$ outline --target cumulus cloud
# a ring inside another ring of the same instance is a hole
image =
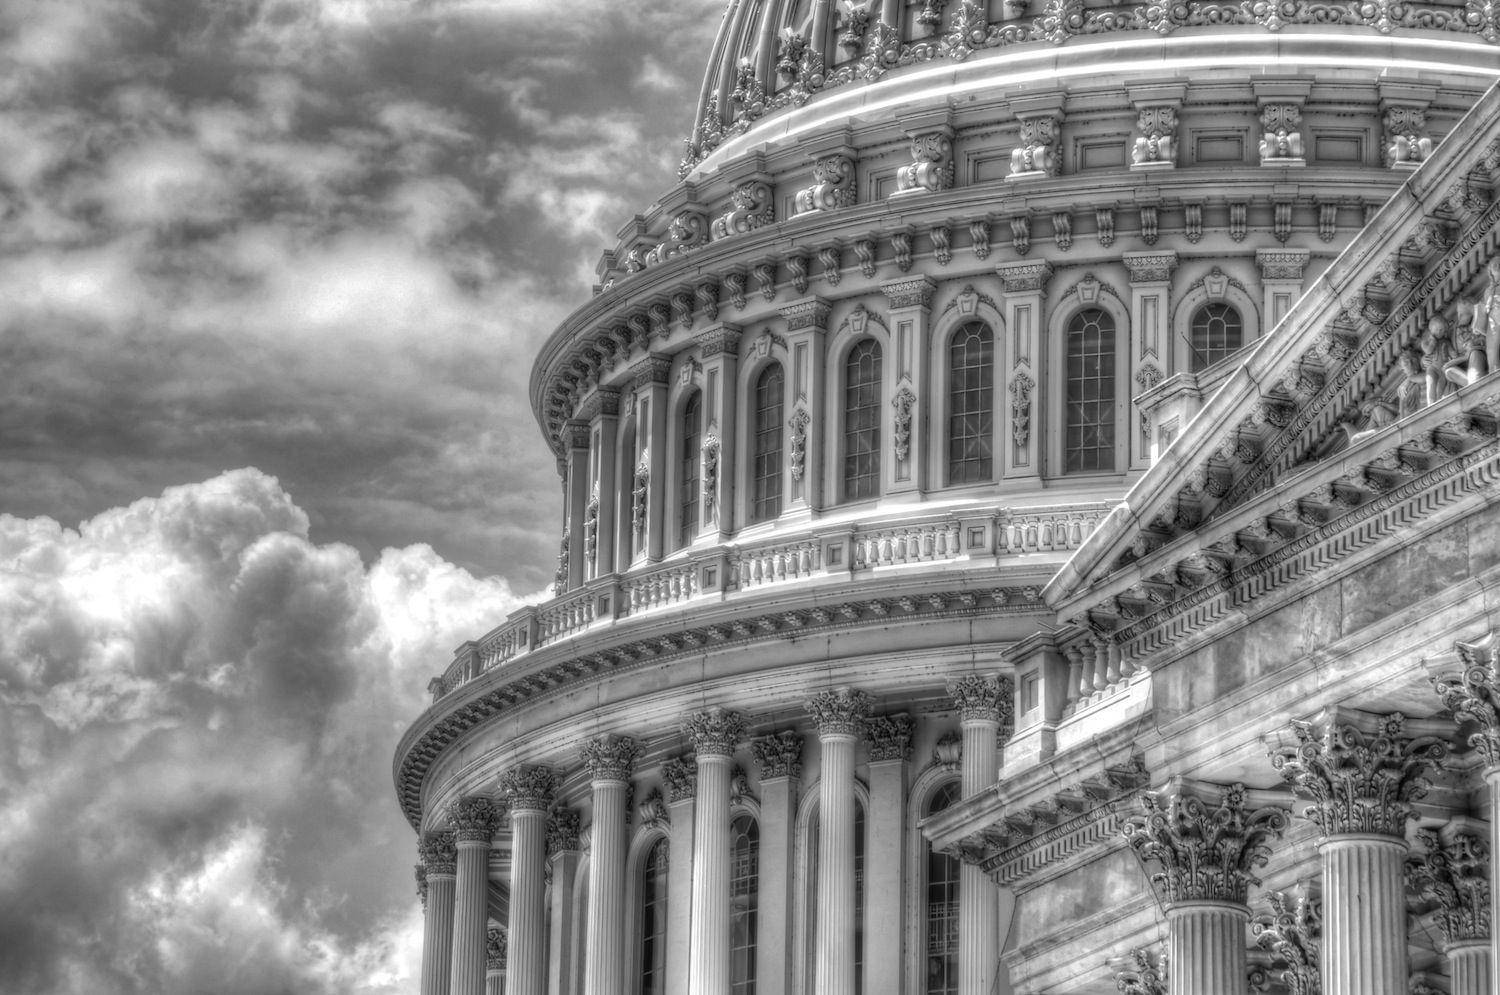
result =
[[[457,643],[489,629],[520,601],[502,579],[478,579],[421,545],[384,550],[368,568],[350,545],[311,541],[308,516],[271,476],[245,468],[102,513],[69,530],[51,519],[0,516],[0,973],[7,991],[22,993],[391,992],[414,990],[421,926],[411,880],[412,836],[392,800],[388,766],[396,738],[423,707],[425,677],[441,667]]]

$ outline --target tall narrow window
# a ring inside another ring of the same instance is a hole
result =
[[[730,976],[732,995],[754,995],[756,988],[756,963],[758,923],[758,861],[759,832],[756,820],[748,815],[739,815],[731,822],[731,953]]]
[[[1088,308],[1077,313],[1068,324],[1066,348],[1066,394],[1065,467],[1069,471],[1113,470],[1115,462],[1115,326],[1113,318],[1101,308]]]
[[[975,321],[961,326],[950,340],[948,388],[949,417],[948,422],[948,477],[951,485],[991,480],[992,475],[993,403],[993,333],[986,323]]]
[[[879,343],[872,339],[865,339],[851,348],[845,363],[844,420],[844,496],[846,500],[858,500],[878,496],[880,491],[880,402],[882,371],[882,357]]]
[[[629,565],[637,547],[634,535],[634,487],[635,469],[637,460],[635,423],[632,418],[625,426],[620,438],[617,472],[616,540],[617,544],[616,569],[623,572]]]
[[[783,453],[784,373],[780,363],[773,363],[764,369],[755,383],[752,458],[752,496],[751,519],[758,522],[774,519],[781,514],[783,479],[782,475]]]
[[[680,433],[681,443],[679,457],[679,543],[683,546],[690,545],[696,536],[699,527],[700,485],[699,469],[701,437],[701,393],[695,390],[684,405],[681,418]]]
[[[1190,341],[1192,352],[1191,368],[1193,372],[1201,371],[1238,350],[1243,345],[1243,322],[1237,310],[1228,304],[1214,302],[1203,305],[1193,315],[1190,328]]]
[[[641,995],[666,995],[667,906],[668,840],[663,838],[652,845],[643,866],[640,915],[641,931]]]
[[[926,954],[925,995],[959,995],[958,970],[959,893],[960,863],[955,857],[929,848],[927,857],[925,938]],[[959,783],[951,782],[932,794],[925,814],[930,816],[942,811],[959,798]]]

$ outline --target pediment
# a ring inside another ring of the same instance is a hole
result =
[[[1284,481],[1332,466],[1345,467],[1352,449],[1366,450],[1381,437],[1401,438],[1402,428],[1430,408],[1424,365],[1435,369],[1443,389],[1430,399],[1444,405],[1457,389],[1441,368],[1466,369],[1468,328],[1486,320],[1500,333],[1500,86],[1490,89],[1429,158],[1373,217],[1338,258],[1219,388],[1043,592],[1063,620],[1083,623],[1097,633],[1117,628],[1164,600],[1163,586],[1179,592],[1232,570],[1236,553],[1229,549],[1195,548],[1158,565],[1159,553],[1196,547],[1192,537],[1257,505],[1276,504]],[[1367,499],[1424,462],[1417,449],[1446,451],[1452,440],[1430,436],[1402,442],[1382,458],[1397,465],[1384,477],[1380,468],[1327,490],[1324,503],[1300,499],[1286,509],[1260,509],[1258,528],[1295,530],[1326,521]],[[1483,416],[1463,431],[1489,432],[1494,426]]]

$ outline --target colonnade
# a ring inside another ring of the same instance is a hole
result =
[[[452,829],[424,833],[419,843],[425,912],[421,995],[542,995],[569,991],[580,967],[564,955],[547,964],[549,850],[552,887],[571,888],[556,860],[579,850],[577,812],[557,808],[558,772],[547,765],[522,765],[501,776],[498,796],[465,796],[447,812]],[[683,726],[693,759],[669,760],[663,767],[662,817],[672,820],[668,841],[686,843],[674,820],[690,819],[691,852],[672,847],[668,928],[687,940],[685,964],[668,955],[665,990],[675,995],[728,995],[731,990],[732,784],[735,752],[746,742],[744,716],[730,709],[712,708],[689,717]],[[810,926],[812,990],[822,995],[854,995],[858,988],[856,956],[856,747],[869,740],[871,767],[892,767],[896,780],[870,788],[889,796],[880,816],[895,828],[884,837],[900,855],[900,821],[906,816],[903,765],[911,753],[912,722],[908,716],[874,716],[869,694],[842,686],[816,694],[806,702],[819,747],[817,883]],[[628,947],[627,850],[630,786],[641,745],[628,736],[604,735],[583,745],[582,759],[591,795],[585,936],[568,939],[554,900],[551,945],[583,950],[582,989],[586,995],[620,995],[636,989]],[[760,774],[763,857],[761,907],[785,910],[782,936],[763,929],[760,992],[782,995],[790,971],[792,827],[804,737],[792,729],[749,741]],[[1012,711],[1010,681],[975,675],[957,680],[948,688],[960,711],[964,742],[960,774],[965,797],[993,785],[999,769],[999,739]],[[998,955],[998,889],[984,874],[964,875],[960,887],[960,990],[966,995],[991,995]],[[508,923],[504,929],[487,928],[488,853],[508,808],[511,840]],[[900,915],[886,917],[893,935],[867,938],[866,971],[884,959],[882,977],[864,991],[900,991]],[[899,858],[871,874],[897,877],[879,900],[897,902],[902,871]]]

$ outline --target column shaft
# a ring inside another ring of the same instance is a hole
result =
[[[731,757],[718,754],[699,754],[697,758],[697,794],[694,830],[692,933],[689,951],[689,995],[727,995],[729,988],[730,912],[730,846],[729,823]]]
[[[577,991],[582,965],[578,963],[575,921],[575,911],[582,882],[580,873],[581,853],[575,850],[564,850],[550,857],[551,869],[550,923],[547,939],[546,995],[572,995]]]
[[[1408,971],[1405,889],[1402,866],[1408,849],[1403,839],[1372,835],[1337,835],[1321,843],[1323,874],[1323,974],[1325,995],[1403,995],[1407,991]]]
[[[1491,930],[1489,963],[1491,972],[1497,971],[1496,965],[1500,965],[1500,766],[1486,768],[1485,775],[1489,796],[1490,859],[1489,871],[1491,910]],[[1495,995],[1500,995],[1500,987],[1496,987]]]
[[[999,950],[999,918],[998,897],[995,883],[979,868],[965,862],[960,869],[959,902],[959,988],[961,995],[990,995],[994,982]],[[998,720],[967,718],[962,721],[963,748],[961,766],[961,796],[966,799],[992,786],[998,777],[999,759],[997,744]]]
[[[1473,942],[1448,946],[1447,952],[1450,968],[1450,995],[1494,995],[1489,940],[1479,940]]]
[[[1189,902],[1176,904],[1168,910],[1169,942],[1168,995],[1245,995],[1248,989],[1245,935],[1249,917],[1248,907],[1228,902]]]
[[[617,995],[624,990],[624,956],[625,812],[627,785],[624,781],[593,781],[593,805],[589,878],[589,899],[587,925],[587,951],[585,961],[585,995]]]
[[[821,758],[820,780],[817,919],[815,926],[815,992],[819,995],[855,995],[856,981],[854,957],[855,929],[854,821],[855,817],[854,771],[855,737],[850,733],[820,734]]]
[[[451,874],[436,874],[429,871],[427,877],[427,902],[424,918],[424,930],[421,987],[421,995],[448,995],[450,989],[452,940],[454,919],[455,877]]]
[[[504,995],[504,987],[505,971],[489,971],[486,976],[486,984],[485,995]]]
[[[457,872],[453,913],[451,995],[485,995],[489,842],[460,839],[457,844]]]
[[[756,989],[759,995],[787,995],[794,936],[791,930],[792,904],[790,889],[793,843],[793,828],[796,806],[795,792],[796,780],[787,776],[763,778],[760,783],[760,868]]]
[[[546,812],[539,809],[514,809],[511,815],[513,837],[509,918],[509,949],[507,975],[511,995],[543,995],[545,979],[545,912],[544,873]]]

